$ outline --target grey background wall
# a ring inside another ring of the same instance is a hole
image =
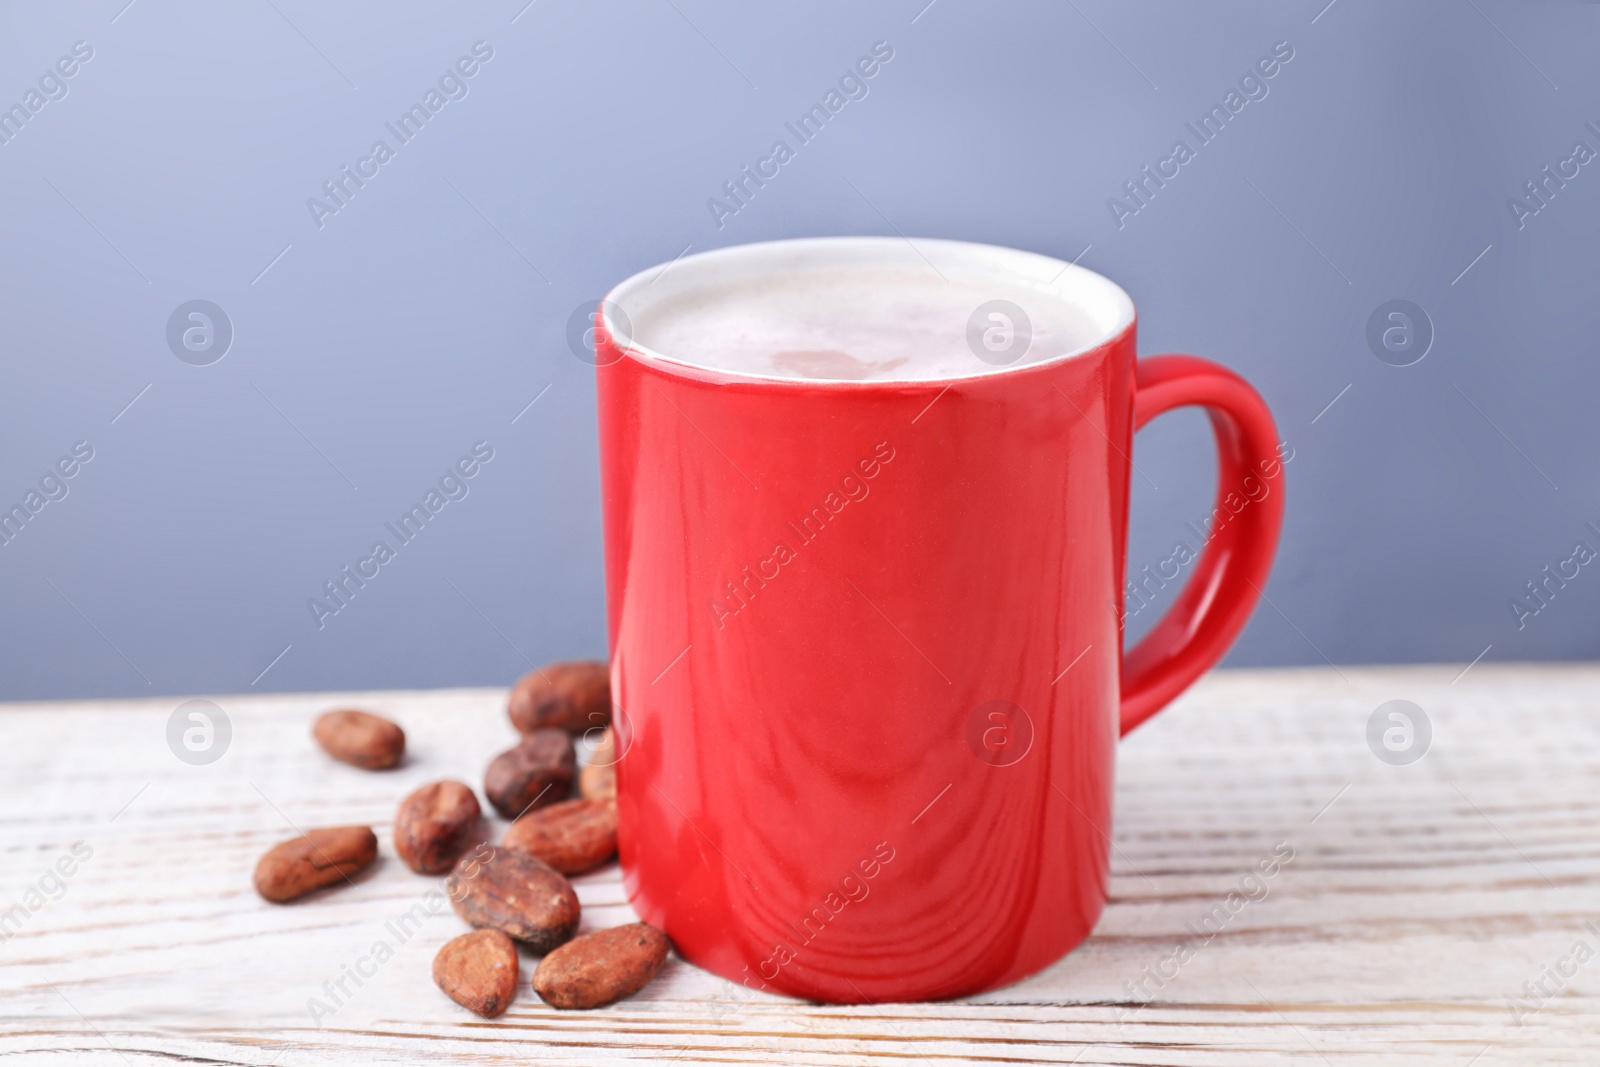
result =
[[[1583,542],[1600,550],[1596,338],[1600,163],[1574,161],[1575,141],[1600,152],[1600,7],[1591,4],[1351,0],[1201,5],[947,0],[757,6],[697,0],[309,4],[303,0],[101,0],[0,8],[0,106],[23,105],[0,148],[0,505],[19,503],[78,441],[94,452],[0,551],[0,699],[505,683],[536,661],[605,650],[592,370],[568,350],[568,316],[625,275],[691,250],[794,235],[897,232],[1002,243],[1080,260],[1126,286],[1140,307],[1142,349],[1204,353],[1245,373],[1269,399],[1292,449],[1284,545],[1263,606],[1228,660],[1232,665],[1587,657],[1596,649],[1600,568],[1567,563],[1568,582],[1520,615],[1509,604]],[[1176,414],[1138,437],[1131,569],[1161,562],[1209,507],[1212,471],[1204,419]],[[719,227],[706,202],[881,40],[895,57],[768,186]],[[347,607],[318,625],[306,605],[479,440],[494,457]],[[1142,206],[1122,186],[1160,159],[1280,41],[1294,56]],[[221,307],[233,332],[225,357],[201,367],[176,356],[168,319],[197,298]],[[1367,339],[1369,319],[1389,300],[1410,300],[1431,322],[1431,346],[1380,359]],[[385,131],[481,41],[491,51],[408,144]],[[377,169],[335,214],[307,208],[344,166]],[[1566,180],[1535,201],[1523,186],[1566,161]],[[395,151],[387,163],[358,164],[381,138]]]

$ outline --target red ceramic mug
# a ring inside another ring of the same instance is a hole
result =
[[[694,963],[749,987],[830,1002],[922,1000],[974,993],[1022,979],[1059,959],[1091,932],[1106,899],[1115,743],[1218,661],[1245,623],[1269,571],[1283,512],[1282,474],[1272,416],[1256,391],[1230,370],[1188,355],[1136,359],[1134,305],[1120,287],[1088,270],[1031,253],[949,241],[843,238],[772,242],[704,253],[636,275],[609,294],[595,323],[612,685],[619,716],[619,854],[631,903]],[[689,350],[654,352],[632,337],[630,324],[660,299],[740,279],[917,260],[928,262],[928,285],[1004,277],[1069,305],[1095,325],[1093,343],[1057,358],[927,381],[818,381],[718,370]],[[1218,525],[1167,615],[1124,657],[1121,630],[1132,434],[1162,412],[1189,404],[1207,409],[1219,452]]]

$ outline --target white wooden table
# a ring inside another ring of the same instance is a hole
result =
[[[1250,1065],[1296,1063],[1425,1064],[1600,1063],[1600,958],[1576,962],[1576,941],[1600,951],[1600,666],[1476,667],[1452,684],[1460,666],[1215,673],[1122,746],[1110,905],[1091,940],[1039,977],[977,998],[942,1004],[830,1007],[755,996],[674,958],[643,994],[597,1013],[556,1013],[523,986],[505,1017],[481,1021],[448,1001],[429,980],[434,951],[463,927],[450,911],[431,919],[330,1015],[313,1022],[306,1003],[360,960],[438,880],[415,877],[391,856],[388,828],[397,799],[417,783],[450,774],[479,785],[487,757],[511,741],[500,690],[216,697],[234,727],[228,753],[208,767],[181,763],[166,746],[166,721],[179,699],[0,706],[0,922],[14,935],[0,943],[0,1055],[49,1063],[327,1064],[331,1062],[612,1063],[623,1061],[842,1064],[869,1062]],[[290,825],[372,824],[386,856],[357,884],[299,906],[268,907],[252,892],[249,873],[262,850],[292,832]],[[310,717],[338,703],[388,712],[406,727],[414,756],[401,771],[374,775],[335,765],[310,746]],[[1365,740],[1369,714],[1393,697],[1417,702],[1432,721],[1431,750],[1408,767],[1380,762]],[[576,881],[588,929],[632,920],[614,866]],[[1241,881],[1258,859],[1286,846],[1294,857],[1259,888]],[[1193,934],[1241,884],[1252,894],[1205,941]],[[59,884],[42,876],[81,839],[93,854]],[[1543,981],[1551,996],[1529,997],[1523,983]]]

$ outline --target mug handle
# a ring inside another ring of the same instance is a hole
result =
[[[1192,356],[1175,354],[1141,358],[1135,368],[1134,431],[1166,412],[1189,404],[1205,407],[1213,428],[1218,450],[1218,488],[1210,536],[1189,579],[1168,611],[1123,659],[1121,685],[1121,733],[1125,736],[1172,700],[1224,655],[1247,621],[1261,593],[1275,553],[1283,512],[1283,474],[1274,422],[1263,399],[1242,377],[1215,363]]]

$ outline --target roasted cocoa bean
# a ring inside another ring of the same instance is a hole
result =
[[[595,661],[568,661],[549,664],[522,677],[511,690],[508,703],[508,713],[514,726],[523,733],[554,727],[577,735],[589,729],[608,725],[611,720],[609,672],[606,663]]]
[[[505,818],[514,819],[532,808],[549,805],[567,798],[575,774],[576,760],[571,737],[561,730],[541,729],[527,735],[521,743],[495,757],[488,766],[485,777],[485,794],[496,810]]]
[[[305,835],[278,844],[262,856],[255,868],[254,885],[260,895],[268,901],[282,903],[295,899],[320,888],[342,882],[370,865],[377,856],[377,839],[372,830],[364,825],[314,829]]]
[[[326,712],[317,718],[313,728],[314,739],[334,758],[364,769],[375,770],[392,768],[400,762],[405,750],[405,734],[399,726],[386,718],[361,710],[343,709]]]
[[[616,797],[615,764],[617,760],[614,729],[609,727],[603,731],[589,756],[589,760],[579,771],[579,791],[582,796],[594,799],[607,799]]]
[[[484,837],[480,805],[470,787],[458,781],[444,780],[424,785],[409,794],[398,807],[394,824],[394,843],[397,854],[415,872],[425,874],[443,873],[449,870],[465,850]]]
[[[578,899],[567,878],[533,855],[501,847],[485,860],[476,851],[461,858],[447,880],[446,891],[458,915],[474,927],[497,929],[528,945],[535,954],[543,954],[569,940],[577,928],[581,912]]]
[[[615,801],[580,798],[566,801],[527,813],[513,823],[504,837],[503,847],[533,854],[562,873],[568,875],[582,873],[605,863],[615,855],[617,846],[617,815]]]
[[[646,923],[635,923],[590,933],[569,942],[545,956],[536,969],[532,984],[539,996],[554,1007],[562,1009],[584,1009],[602,1006],[638,992],[658,974],[671,946],[665,934]]]
[[[433,962],[432,973],[435,984],[454,1001],[481,1016],[491,1018],[503,1013],[513,1000],[519,973],[518,953],[512,939],[499,929],[480,929],[456,937],[442,947]]]

